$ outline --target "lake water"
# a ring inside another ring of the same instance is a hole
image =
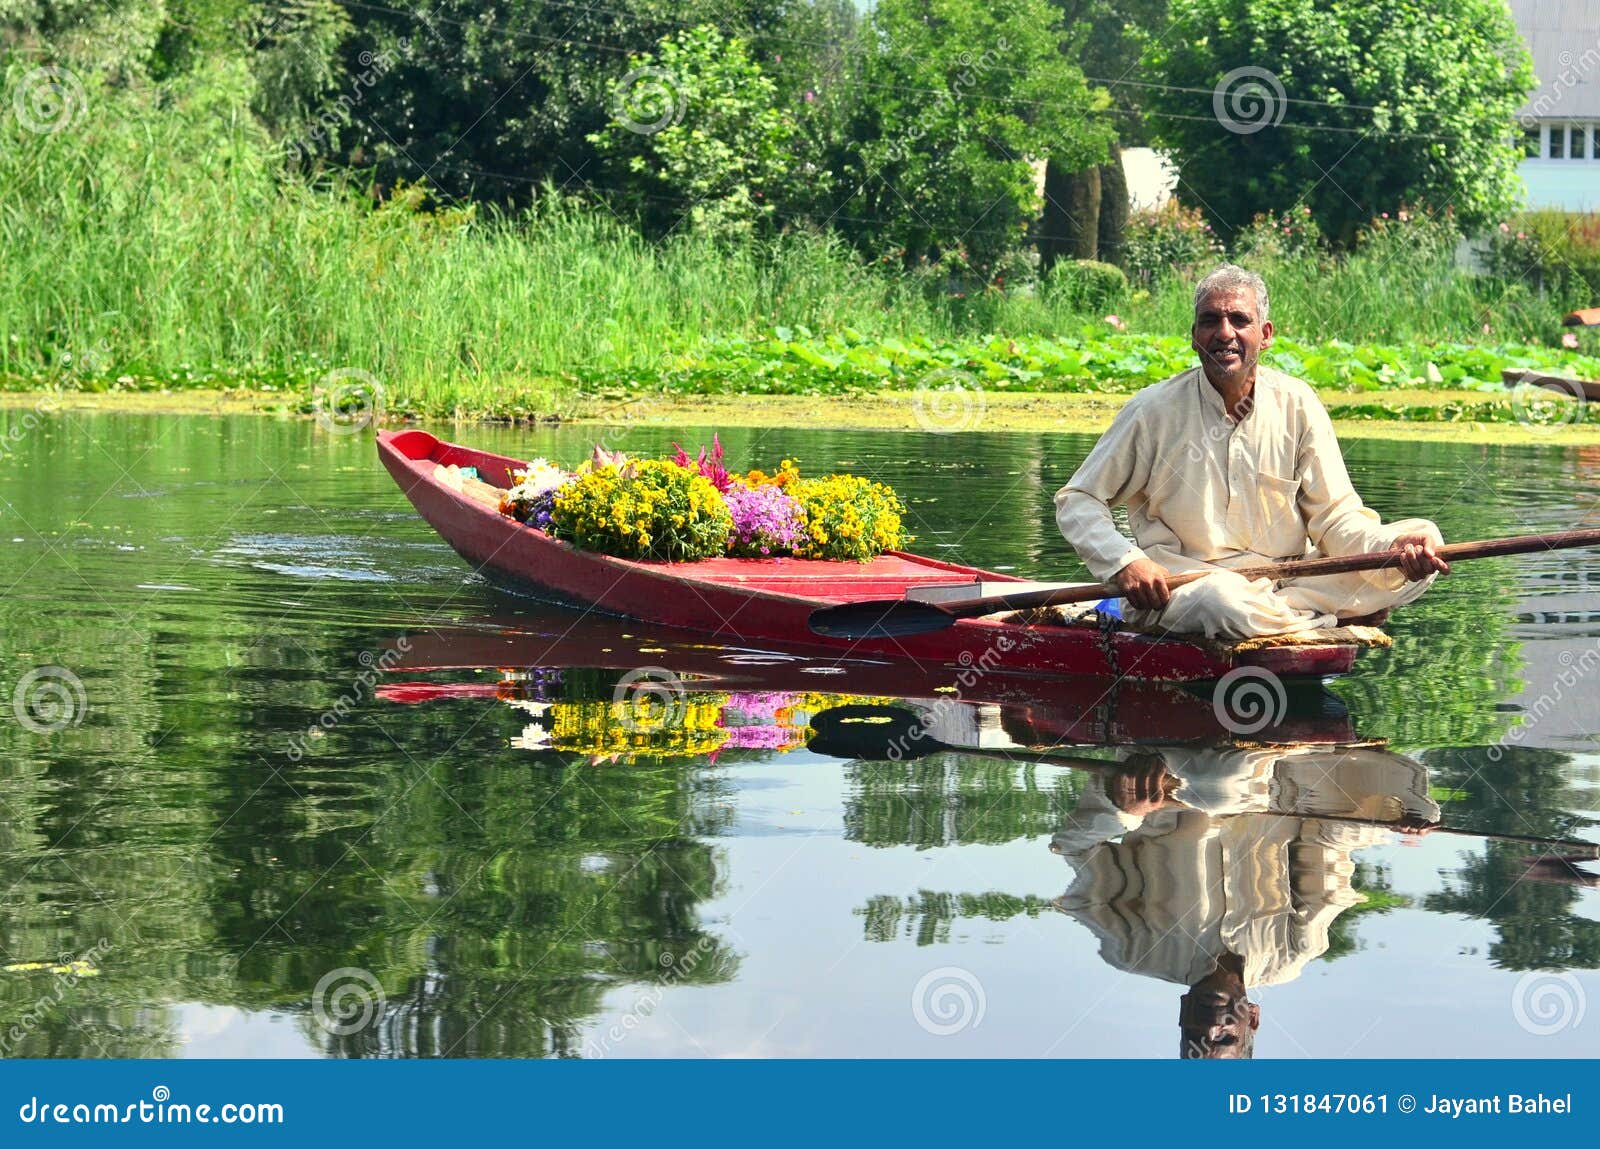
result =
[[[846,1056],[1177,1057],[1187,987],[1232,972],[1259,1011],[1255,1057],[1590,1056],[1600,1052],[1600,865],[1570,866],[1547,847],[1483,834],[1600,841],[1600,585],[1592,552],[1468,563],[1392,621],[1395,644],[1246,744],[1220,738],[1206,700],[1085,684],[1005,684],[959,699],[934,679],[703,644],[515,599],[482,582],[414,513],[377,462],[370,437],[330,435],[308,421],[0,412],[0,1051],[16,1057]],[[918,551],[1039,576],[1081,577],[1050,516],[1050,498],[1092,443],[1082,436],[837,433],[798,429],[725,435],[737,464],[855,470],[889,480],[909,502]],[[1359,489],[1384,516],[1429,515],[1455,540],[1595,523],[1600,450],[1365,443],[1346,451]],[[881,719],[919,707],[946,748],[912,761],[874,761],[874,723],[837,723],[842,705]],[[578,460],[595,429],[460,431],[492,451]],[[618,720],[617,683],[637,666],[679,674],[691,689],[650,701],[649,721]],[[1154,766],[1179,782],[1178,807],[1130,814],[1127,788]],[[613,445],[648,454],[710,435],[681,429],[608,435]],[[1463,831],[1399,834],[1404,816]]]

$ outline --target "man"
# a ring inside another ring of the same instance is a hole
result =
[[[1385,526],[1352,489],[1329,417],[1308,384],[1257,363],[1273,336],[1266,285],[1258,275],[1226,264],[1205,277],[1196,289],[1191,341],[1201,365],[1138,393],[1127,403],[1055,501],[1059,528],[1095,577],[1118,587],[1127,601],[1126,621],[1137,627],[1231,639],[1316,629],[1386,614],[1389,608],[1415,600],[1448,565],[1436,553],[1443,540],[1433,522],[1413,518]],[[1286,581],[1249,580],[1226,569],[1312,556],[1398,550],[1397,568]],[[1218,572],[1175,589],[1166,582],[1171,572],[1210,568]],[[1110,510],[1124,504],[1136,543],[1118,533]]]

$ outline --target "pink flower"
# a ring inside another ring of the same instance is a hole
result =
[[[1491,333],[1491,326],[1487,323],[1482,324],[1482,333],[1486,335]]]
[[[1503,221],[1499,226],[1500,231],[1503,233],[1510,233],[1510,228],[1508,224]]]
[[[1515,233],[1518,240],[1524,240],[1528,237],[1522,232]]]
[[[1408,222],[1410,218],[1409,213],[1403,210],[1398,212],[1398,219],[1402,222]]]
[[[1563,334],[1561,342],[1563,347],[1569,349],[1577,349],[1579,345],[1578,337],[1573,333],[1569,332]]]
[[[1126,331],[1126,323],[1118,315],[1112,314],[1104,317],[1104,321],[1118,331]]]

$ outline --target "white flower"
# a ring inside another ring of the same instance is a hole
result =
[[[538,458],[529,462],[525,469],[512,472],[516,485],[509,490],[509,497],[514,500],[532,500],[561,486],[573,477],[570,473],[542,458]]]

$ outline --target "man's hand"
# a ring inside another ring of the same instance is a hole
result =
[[[1435,573],[1448,574],[1450,569],[1449,564],[1438,555],[1436,546],[1431,536],[1424,534],[1398,536],[1394,541],[1394,548],[1402,553],[1398,566],[1408,580],[1415,581],[1424,579]]]
[[[1137,559],[1124,567],[1113,576],[1113,582],[1135,608],[1147,610],[1162,610],[1168,603],[1172,594],[1167,584],[1168,570],[1150,559]]]

